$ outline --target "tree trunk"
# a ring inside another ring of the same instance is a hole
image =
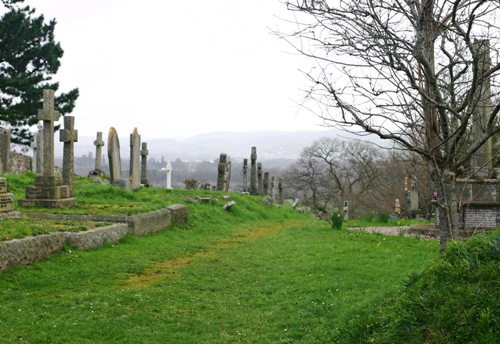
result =
[[[440,253],[444,253],[446,249],[449,240],[457,238],[459,227],[459,213],[455,178],[455,174],[452,172],[444,172],[442,179],[442,183],[440,183],[438,200],[439,208],[440,247]]]

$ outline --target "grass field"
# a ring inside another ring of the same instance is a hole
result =
[[[6,343],[423,343],[495,343],[500,334],[500,313],[497,305],[500,294],[500,232],[461,243],[453,242],[443,256],[438,255],[438,242],[400,236],[388,236],[344,229],[334,230],[331,224],[293,210],[290,206],[270,207],[263,205],[259,196],[230,194],[236,203],[229,211],[223,210],[224,193],[199,191],[152,189],[129,192],[91,183],[87,178],[77,179],[78,205],[62,213],[128,214],[154,210],[177,202],[189,206],[188,222],[142,238],[127,236],[120,243],[85,252],[66,247],[65,251],[46,260],[0,273],[0,342]],[[60,226],[23,219],[35,228],[33,235],[49,230],[85,230],[87,225],[63,221]],[[30,176],[13,177],[12,188],[16,198],[22,197],[23,185],[30,182]],[[0,227],[3,240],[24,235],[15,230],[9,234]],[[212,203],[196,202],[196,196],[211,196]],[[13,221],[8,227],[23,227]],[[378,224],[369,220],[369,227]]]

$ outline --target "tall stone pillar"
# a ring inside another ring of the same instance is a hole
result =
[[[257,194],[257,164],[256,162],[257,158],[256,147],[252,147],[251,150],[251,164],[250,185],[250,192],[253,196]]]

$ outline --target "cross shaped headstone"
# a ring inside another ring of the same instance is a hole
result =
[[[96,139],[93,144],[96,146],[95,166],[95,171],[101,171],[102,148],[104,146],[104,142],[102,139],[102,132],[97,132],[97,136]]]
[[[141,162],[141,184],[143,184],[148,187],[149,183],[149,182],[147,178],[147,157],[149,153],[149,152],[147,148],[147,142],[142,142],[142,149],[140,150]]]
[[[54,90],[43,90],[43,109],[38,110],[38,120],[43,121],[42,137],[43,153],[43,161],[42,174],[45,176],[54,176],[54,121],[59,120],[59,112],[54,109]]]
[[[74,170],[74,142],[78,142],[78,131],[74,129],[74,116],[64,116],[64,128],[60,132],[60,141],[64,142],[63,153],[63,167],[62,180],[64,185],[68,185],[70,192],[72,197],[73,184]]]

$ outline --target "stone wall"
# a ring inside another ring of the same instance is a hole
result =
[[[105,243],[118,243],[127,233],[140,236],[159,231],[170,227],[172,218],[176,218],[176,223],[184,223],[187,219],[188,208],[183,205],[173,205],[160,210],[127,217],[102,217],[91,215],[93,220],[111,222],[115,220],[120,223],[76,233],[58,232],[31,237],[0,242],[0,273],[17,265],[27,265],[36,261],[49,258],[53,254],[64,250],[64,246],[68,244],[78,249],[89,250],[101,246]],[[29,217],[60,218],[62,216],[66,219],[79,219],[82,215],[33,214],[32,214]]]

